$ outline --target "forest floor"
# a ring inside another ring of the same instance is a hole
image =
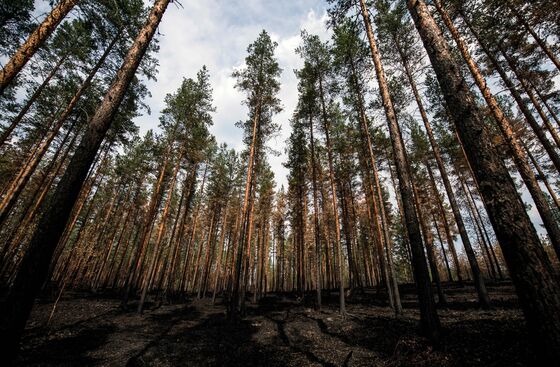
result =
[[[488,285],[493,304],[490,310],[479,309],[476,304],[476,295],[471,287],[460,288],[449,284],[445,288],[449,305],[438,308],[443,330],[442,344],[436,349],[418,334],[418,311],[412,286],[402,286],[404,315],[397,319],[374,288],[354,293],[347,301],[348,317],[342,319],[337,312],[337,294],[324,295],[325,304],[320,312],[313,309],[313,292],[302,300],[292,295],[269,294],[257,304],[247,303],[247,317],[236,322],[227,322],[224,304],[212,305],[209,299],[196,300],[181,304],[148,304],[143,315],[136,314],[134,302],[130,302],[130,311],[122,311],[118,298],[103,294],[68,292],[60,300],[50,324],[46,325],[53,306],[52,300],[45,298],[36,304],[22,342],[19,364],[27,366],[522,366],[531,365],[532,359],[527,340],[527,332],[511,283]]]

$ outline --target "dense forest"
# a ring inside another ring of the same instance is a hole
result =
[[[178,89],[166,91],[164,109],[152,112],[152,128],[142,132],[134,120],[148,112],[149,81],[157,77],[159,26],[168,11],[182,12],[178,0],[50,0],[47,12],[38,16],[35,0],[0,1],[0,360],[2,365],[153,365],[496,366],[553,365],[560,357],[560,2],[556,0],[326,0],[328,39],[302,29],[296,53],[302,63],[298,70],[282,70],[277,55],[278,42],[264,29],[247,46],[244,63],[231,74],[247,117],[234,125],[243,132],[242,150],[221,142],[211,133],[216,109],[210,69],[204,66],[188,75],[176,75]],[[288,122],[276,118],[284,107],[279,96],[282,73],[296,73],[297,105]],[[285,144],[287,179],[276,177],[270,158],[279,154],[269,143],[283,128],[290,132]]]

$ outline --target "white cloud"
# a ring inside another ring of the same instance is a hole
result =
[[[214,103],[217,108],[214,118],[214,126],[210,129],[219,143],[224,142],[238,150],[243,148],[241,130],[235,127],[234,123],[247,117],[246,107],[241,103],[245,97],[234,88],[235,81],[231,76],[232,70],[243,65],[247,46],[254,41],[262,29],[266,29],[278,44],[276,55],[282,69],[280,97],[284,110],[274,118],[275,122],[282,126],[282,132],[269,142],[269,146],[282,154],[278,157],[269,157],[270,163],[275,173],[278,186],[285,184],[287,171],[282,164],[285,160],[285,141],[290,134],[289,120],[297,103],[297,79],[292,71],[302,65],[294,50],[300,44],[300,30],[305,29],[310,33],[318,34],[323,39],[329,38],[325,24],[327,17],[324,3],[318,0],[271,2],[262,0],[236,1],[210,0],[205,2],[187,1],[181,2],[181,6],[170,5],[159,27],[160,52],[157,56],[160,62],[158,80],[148,82],[148,86],[153,96],[146,101],[152,110],[152,115],[146,115],[135,120],[143,132],[149,129],[157,129],[159,113],[164,106],[164,96],[176,90],[184,77],[194,77],[203,64],[209,68],[214,95]]]

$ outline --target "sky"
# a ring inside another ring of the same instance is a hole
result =
[[[159,61],[157,81],[149,80],[146,84],[151,94],[145,101],[150,108],[151,114],[145,113],[134,121],[140,128],[141,135],[151,128],[158,131],[159,115],[164,106],[164,99],[166,94],[175,92],[184,78],[194,78],[203,65],[208,66],[213,90],[214,104],[217,109],[213,116],[214,123],[210,130],[219,143],[225,143],[239,151],[243,149],[242,130],[235,126],[235,122],[246,119],[248,114],[247,107],[241,103],[246,97],[234,88],[235,79],[230,76],[234,70],[243,67],[248,45],[253,42],[264,28],[278,44],[276,56],[283,71],[280,78],[281,86],[279,95],[284,110],[273,118],[274,122],[281,126],[281,132],[267,143],[269,147],[281,153],[277,156],[269,155],[269,162],[274,172],[278,188],[282,185],[287,186],[287,170],[282,163],[286,161],[285,142],[290,133],[289,121],[297,103],[297,80],[293,71],[303,65],[295,50],[301,42],[300,31],[305,30],[326,40],[331,37],[326,25],[327,15],[327,2],[323,0],[208,0],[204,1],[176,0],[168,8],[158,29],[160,51],[156,56]],[[527,190],[522,189],[523,200],[532,205],[529,214],[539,233],[543,234],[542,222]],[[50,9],[49,1],[36,0],[35,16],[41,20]],[[144,0],[147,7],[151,7],[154,0]]]
[[[282,154],[277,157],[269,155],[269,161],[274,172],[277,185],[286,185],[287,170],[282,164],[286,159],[285,142],[290,133],[289,120],[297,104],[297,80],[293,71],[303,65],[295,50],[301,42],[300,33],[303,29],[324,39],[329,38],[326,23],[326,0],[285,0],[281,1],[263,0],[218,0],[196,1],[180,0],[180,4],[170,4],[158,29],[160,50],[157,56],[159,63],[157,81],[148,81],[147,86],[152,95],[146,101],[151,110],[151,115],[145,114],[135,120],[143,133],[149,129],[157,129],[159,113],[164,107],[164,98],[166,94],[175,92],[184,77],[195,77],[198,70],[205,64],[209,69],[216,111],[211,131],[218,143],[224,142],[238,151],[242,149],[242,130],[234,126],[235,122],[246,119],[249,111],[242,103],[245,96],[234,88],[235,79],[231,77],[233,70],[243,66],[249,44],[253,42],[264,28],[278,44],[276,56],[282,69],[280,99],[284,110],[272,119],[283,128],[279,135],[271,139],[267,145]],[[146,6],[150,6],[152,0],[145,0]]]

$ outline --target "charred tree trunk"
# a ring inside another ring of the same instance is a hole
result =
[[[35,299],[47,277],[51,259],[81,188],[102,141],[111,124],[126,91],[151,40],[170,0],[158,0],[154,5],[143,28],[137,36],[104,99],[98,107],[52,198],[45,207],[9,293],[0,306],[0,353],[7,360],[12,360],[17,352],[19,341]],[[62,4],[74,4],[73,0]]]
[[[524,150],[515,135],[510,121],[505,115],[488,87],[484,78],[478,67],[469,52],[466,44],[452,22],[439,0],[434,0],[434,3],[444,22],[452,35],[477,85],[501,131],[504,138],[510,150],[511,155],[516,166],[537,208],[558,257],[560,257],[560,228],[547,202],[532,170],[530,166]]]
[[[399,181],[401,201],[404,209],[405,221],[413,259],[413,267],[419,300],[422,330],[432,341],[438,343],[440,336],[440,324],[433,297],[429,276],[417,214],[414,205],[413,189],[403,141],[387,83],[380,56],[375,39],[367,8],[364,0],[360,0],[361,14],[365,25],[380,91],[389,129],[397,171],[397,176]]]
[[[514,184],[505,165],[501,160],[485,126],[481,113],[476,104],[475,99],[460,71],[460,67],[454,59],[444,37],[429,11],[425,2],[420,0],[408,0],[407,5],[432,63],[447,104],[479,185],[481,193],[510,271],[532,337],[537,347],[544,352],[543,356],[555,359],[560,358],[560,291],[558,277],[546,255]]]

